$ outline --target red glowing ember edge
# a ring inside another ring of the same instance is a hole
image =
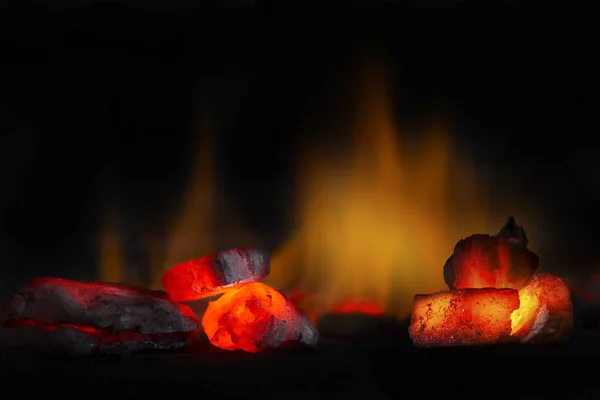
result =
[[[515,218],[510,217],[498,234],[492,236],[485,234],[476,234],[461,240],[456,245],[453,253],[444,266],[444,279],[450,289],[483,288],[510,288],[518,290],[526,286],[538,267],[539,261],[538,256],[527,248],[528,242],[524,229],[516,224]]]
[[[276,348],[282,345],[294,342],[309,346],[313,346],[317,344],[319,336],[318,332],[308,317],[299,310],[278,291],[258,282],[254,282],[226,292],[218,299],[209,303],[208,307],[202,319],[202,325],[209,340],[215,346],[225,350],[243,350],[247,352],[255,353],[267,348]]]
[[[384,314],[383,310],[377,302],[364,300],[360,301],[347,300],[343,302],[332,308],[331,313],[336,314],[358,314],[376,316],[380,316]]]
[[[45,351],[67,354],[74,356],[88,356],[98,354],[121,354],[149,350],[166,350],[183,347],[198,341],[198,332],[195,330],[184,332],[158,333],[141,333],[133,331],[126,331],[114,333],[107,329],[98,329],[83,325],[67,324],[47,325],[31,319],[23,320],[9,320],[3,325],[18,331],[21,336],[20,341],[23,345],[34,345]],[[36,335],[31,338],[29,334],[23,334],[22,329],[38,329],[44,331],[45,335]]]
[[[24,329],[40,328],[47,333],[42,341],[44,346],[75,355],[81,355],[97,353],[124,353],[146,349],[165,349],[184,346],[194,341],[197,337],[199,322],[190,307],[171,301],[165,293],[126,285],[96,282],[79,282],[56,278],[39,278],[34,280],[16,293],[3,306],[0,319],[3,325],[14,329],[16,335]]]
[[[513,289],[503,289],[486,288],[482,289],[461,289],[453,291],[440,292],[429,295],[415,295],[409,333],[414,345],[418,347],[433,347],[488,344],[506,341],[510,338],[512,327],[510,318],[513,311],[519,308],[520,303],[518,291]]]
[[[522,343],[541,344],[560,343],[568,340],[573,326],[573,309],[570,291],[565,283],[561,278],[547,274],[534,275],[529,285],[519,291],[520,301],[520,308],[511,314],[512,326],[512,336]]]
[[[166,271],[162,279],[162,285],[171,298],[176,301],[189,302],[216,295],[244,284],[259,281],[270,273],[270,258],[269,254],[260,250],[244,248],[235,248],[228,250],[207,255],[201,258],[182,263]]]

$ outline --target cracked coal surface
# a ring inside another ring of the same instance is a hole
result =
[[[78,358],[54,357],[4,348],[0,360],[0,368],[4,381],[21,387],[30,395],[46,395],[54,391],[63,391],[62,397],[80,398],[88,393],[95,396],[126,397],[186,396],[190,393],[205,398],[209,396],[292,399],[301,398],[340,398],[362,396],[380,399],[394,399],[417,395],[423,398],[434,398],[444,396],[459,396],[464,399],[542,399],[551,398],[574,399],[600,398],[600,382],[589,362],[600,356],[600,330],[576,330],[568,344],[553,346],[494,346],[490,347],[414,349],[406,331],[406,324],[398,322],[398,330],[389,329],[389,321],[385,321],[386,329],[377,329],[378,319],[374,316],[364,323],[372,326],[345,336],[329,337],[325,334],[318,348],[310,350],[280,349],[257,354],[223,351],[205,342],[172,351],[138,353],[122,357],[107,356]]]

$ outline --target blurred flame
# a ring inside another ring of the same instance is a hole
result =
[[[403,153],[390,105],[386,72],[381,64],[370,64],[362,72],[358,90],[359,106],[356,111],[353,153],[347,166],[341,169],[331,161],[336,155],[320,155],[316,152],[307,154],[307,164],[300,166],[305,173],[299,192],[301,230],[274,254],[269,282],[278,287],[298,286],[303,290],[314,294],[318,301],[312,300],[305,310],[311,314],[328,312],[343,301],[375,301],[388,313],[404,317],[410,314],[414,293],[428,293],[444,288],[442,269],[457,240],[476,232],[486,232],[487,198],[470,180],[468,172],[453,159],[447,134],[441,127],[434,127],[425,138],[424,145],[414,154]]]
[[[225,198],[219,197],[215,184],[214,156],[215,146],[212,120],[203,113],[196,122],[196,141],[190,173],[186,180],[187,186],[179,199],[174,216],[167,221],[166,226],[160,227],[154,222],[163,220],[165,213],[172,209],[160,210],[155,221],[146,221],[143,231],[137,232],[143,249],[147,254],[148,265],[141,266],[150,270],[149,282],[142,282],[134,276],[130,278],[132,268],[127,263],[126,246],[133,244],[123,242],[118,227],[119,218],[129,210],[122,210],[112,204],[104,210],[101,219],[100,267],[99,276],[100,280],[136,284],[143,284],[153,289],[162,289],[161,279],[166,270],[183,262],[201,257],[212,252],[233,247],[256,246],[256,236],[246,228],[244,221]]]
[[[190,176],[187,180],[188,186],[181,199],[179,211],[169,222],[164,230],[156,229],[137,232],[143,244],[143,248],[148,254],[148,265],[143,266],[150,269],[150,282],[135,281],[125,273],[128,268],[125,247],[128,243],[123,243],[118,227],[119,213],[128,212],[113,205],[106,208],[101,216],[100,249],[100,262],[99,279],[105,281],[138,284],[144,283],[155,289],[161,289],[161,279],[165,270],[181,262],[198,257],[213,251],[213,222],[214,204],[213,151],[212,132],[205,118],[201,118],[197,138],[196,149]]]
[[[181,209],[177,217],[173,219],[167,230],[165,251],[161,262],[152,263],[152,286],[160,289],[162,276],[166,270],[182,262],[200,257],[214,251],[213,232],[214,197],[215,195],[213,161],[214,146],[212,142],[212,130],[204,118],[201,123],[196,146],[195,157],[190,176],[187,181],[188,185],[182,198]]]
[[[118,228],[118,217],[116,207],[111,206],[101,222],[100,253],[100,266],[99,280],[107,282],[121,282],[123,278],[124,257],[122,240]]]
[[[443,124],[435,125],[425,136],[418,150],[405,148],[400,140],[387,92],[388,76],[382,63],[373,62],[360,71],[357,88],[358,105],[355,110],[344,115],[353,115],[354,142],[349,160],[337,154],[326,154],[317,146],[308,153],[300,167],[302,174],[298,194],[300,230],[273,254],[270,276],[265,280],[276,287],[310,294],[298,301],[312,318],[345,303],[378,305],[383,312],[403,317],[409,315],[414,293],[430,293],[444,288],[442,269],[457,240],[477,232],[496,231],[488,229],[488,198],[476,183],[473,170],[455,158]],[[243,229],[240,218],[222,199],[216,200],[212,130],[202,118],[195,160],[179,212],[163,232],[143,232],[151,274],[150,287],[159,289],[164,271],[180,263],[224,248],[256,245],[256,237]],[[114,238],[101,243],[101,280],[123,281],[126,262],[116,226],[117,209],[111,209],[103,216],[102,237]],[[215,214],[221,217],[216,225]],[[340,161],[347,163],[340,168]]]

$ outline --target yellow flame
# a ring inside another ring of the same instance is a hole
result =
[[[137,232],[139,239],[148,255],[148,265],[142,267],[150,269],[150,282],[134,281],[125,274],[127,266],[123,243],[118,228],[119,211],[117,207],[111,206],[104,210],[101,220],[100,266],[99,279],[105,281],[122,282],[132,284],[148,283],[151,288],[160,289],[162,276],[165,270],[181,262],[199,257],[213,250],[212,234],[214,189],[213,168],[213,146],[211,132],[205,119],[201,119],[200,129],[197,133],[197,148],[187,187],[177,208],[179,212],[170,221],[165,228],[158,227],[155,220],[145,226],[157,226],[152,229],[147,228],[142,232]]]
[[[162,276],[166,270],[182,262],[200,257],[213,251],[214,247],[213,236],[214,190],[214,180],[213,159],[214,147],[212,141],[211,129],[206,119],[202,119],[197,139],[195,157],[190,176],[187,181],[188,186],[184,192],[179,212],[167,229],[165,252],[158,263],[157,256],[151,266],[152,286],[160,289]]]
[[[201,115],[196,124],[196,147],[193,161],[183,195],[174,193],[175,207],[159,211],[155,221],[146,221],[144,230],[137,232],[138,238],[147,254],[148,265],[142,266],[150,270],[150,282],[133,281],[128,275],[124,246],[117,226],[119,209],[111,205],[104,210],[101,222],[101,238],[99,278],[106,281],[119,281],[131,284],[145,284],[154,289],[162,289],[161,279],[166,270],[180,263],[201,257],[214,251],[231,247],[256,245],[256,236],[244,226],[243,219],[233,210],[227,199],[221,198],[215,200],[218,194],[215,189],[214,166],[214,158],[215,144],[213,140],[213,130],[207,115]],[[160,223],[173,209],[177,210],[163,227]]]
[[[267,278],[273,285],[285,288],[300,282],[301,289],[317,295],[319,310],[309,310],[317,313],[326,311],[336,304],[346,300],[376,300],[389,313],[404,317],[409,314],[414,293],[427,293],[444,288],[442,268],[458,239],[476,232],[486,232],[487,199],[485,191],[478,191],[470,181],[466,170],[453,160],[447,134],[440,126],[428,132],[423,146],[413,154],[402,149],[387,92],[388,83],[385,70],[376,65],[364,70],[359,87],[359,103],[353,150],[348,166],[342,169],[330,162],[333,156],[320,157],[310,153],[301,169],[307,171],[299,191],[301,229],[297,235],[282,246],[273,256],[271,276]]]
[[[124,260],[123,246],[120,234],[118,228],[118,217],[116,207],[111,206],[108,210],[105,216],[101,220],[101,231],[99,255],[100,255],[100,263],[99,280],[107,282],[121,282],[124,278],[123,274]]]

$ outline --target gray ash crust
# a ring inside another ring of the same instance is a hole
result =
[[[205,256],[206,261],[210,266],[210,270],[220,287],[234,284],[241,282],[247,282],[260,280],[270,273],[270,254],[263,250],[247,248],[234,248]]]

